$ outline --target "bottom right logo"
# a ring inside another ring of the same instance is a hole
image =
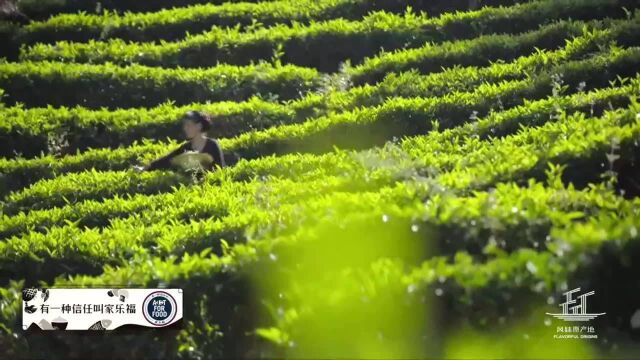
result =
[[[563,293],[565,301],[558,305],[562,308],[562,313],[546,313],[546,314],[568,322],[580,322],[585,323],[607,313],[589,313],[587,307],[588,301],[588,297],[594,295],[596,291],[591,291],[580,294],[581,288],[576,288]],[[556,327],[556,333],[553,338],[566,339],[597,339],[594,326],[583,325],[579,326],[576,325],[572,326],[560,326]]]

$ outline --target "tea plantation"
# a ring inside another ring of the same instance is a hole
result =
[[[362,358],[639,358],[640,346],[640,2],[636,0],[223,0],[18,0],[15,7],[26,20],[0,22],[0,164],[0,347],[4,358]],[[167,287],[184,289],[184,319],[180,329],[33,333],[22,331],[22,287]],[[218,138],[229,165],[202,178],[176,171],[138,172],[132,169],[176,148],[183,138],[179,119],[190,109],[212,114],[211,137]],[[567,323],[544,314],[559,312],[563,292],[576,288],[594,292],[588,311],[607,313],[589,323],[598,338],[560,339]]]

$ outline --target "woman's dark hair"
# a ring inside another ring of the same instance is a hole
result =
[[[202,131],[204,132],[208,131],[211,125],[211,123],[210,116],[202,112],[198,111],[189,111],[185,114],[184,119],[192,121],[201,124]]]

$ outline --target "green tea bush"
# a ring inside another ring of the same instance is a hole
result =
[[[466,39],[489,33],[516,33],[537,28],[542,23],[569,18],[580,20],[593,19],[604,13],[612,17],[622,17],[626,14],[622,9],[623,5],[632,8],[635,2],[624,0],[592,0],[577,2],[573,0],[531,2],[510,7],[486,8],[472,12],[448,14],[432,19],[426,16],[409,13],[402,16],[384,12],[374,12],[358,22],[339,19],[305,25],[295,24],[291,26],[279,25],[249,32],[230,29],[213,29],[209,32],[188,37],[179,42],[145,43],[129,43],[118,39],[107,41],[91,41],[87,43],[61,42],[49,45],[41,43],[21,50],[21,59],[35,61],[49,60],[90,63],[142,64],[152,66],[175,67],[204,67],[222,63],[245,65],[257,60],[272,60],[275,53],[279,62],[315,68],[321,71],[336,71],[341,63],[348,59],[354,64],[378,52],[382,48],[387,51],[402,48],[422,46],[427,41],[439,42],[455,39]]]
[[[370,12],[382,10],[399,13],[403,13],[408,5],[415,11],[427,11],[430,16],[448,11],[465,9],[469,4],[462,1],[451,2],[427,0],[412,1],[402,0],[384,0],[380,1],[362,0],[328,0],[304,1],[281,0],[255,3],[246,2],[215,4],[209,3],[168,9],[155,12],[118,14],[107,11],[101,14],[84,13],[59,15],[40,22],[34,22],[23,28],[20,33],[20,42],[24,44],[49,43],[63,40],[76,41],[84,41],[95,39],[119,38],[138,42],[164,40],[174,41],[184,37],[188,34],[195,34],[209,30],[214,26],[221,27],[234,27],[239,26],[244,30],[251,29],[257,24],[268,26],[298,22],[307,23],[312,20],[318,21],[339,18],[357,20]],[[485,0],[482,5],[499,5],[512,4],[514,0]]]
[[[585,46],[580,41],[596,43],[589,33],[579,37],[575,37],[585,30],[585,24],[581,22],[568,22],[561,21],[542,27],[538,30],[518,35],[494,35],[482,36],[469,40],[443,43],[436,45],[429,44],[420,48],[398,51],[367,59],[362,65],[357,66],[349,71],[352,81],[356,84],[379,82],[387,73],[395,73],[415,69],[421,73],[439,72],[441,68],[453,65],[470,66],[481,66],[497,60],[504,61],[510,61],[524,53],[528,53],[538,49],[553,49],[565,45],[565,39],[574,38],[574,46]],[[640,11],[630,21],[619,21],[594,23],[586,23],[594,26],[590,30],[601,41],[613,41],[623,46],[636,46],[638,26],[640,26]],[[599,33],[600,28],[605,32]]]
[[[640,53],[638,47],[623,50],[614,49],[609,54],[561,64],[546,73],[538,74],[534,77],[521,80],[506,81],[495,84],[485,84],[478,86],[473,92],[453,92],[441,97],[425,98],[394,98],[376,107],[366,108],[340,114],[327,116],[299,124],[284,125],[257,132],[248,132],[233,140],[231,147],[246,157],[254,157],[259,154],[284,153],[292,151],[306,151],[316,153],[327,151],[334,147],[358,149],[379,145],[395,137],[419,134],[429,131],[435,122],[442,128],[454,127],[469,119],[472,115],[483,116],[493,109],[521,105],[525,99],[531,100],[553,95],[554,74],[561,74],[565,85],[574,91],[584,80],[591,88],[605,86],[616,78],[608,78],[606,74],[625,74],[621,76],[632,76],[636,74]]]
[[[53,14],[62,13],[89,12],[87,13],[100,13],[105,9],[120,11],[139,12],[155,11],[177,7],[188,6],[196,4],[204,4],[208,3],[219,4],[233,2],[237,0],[226,1],[220,0],[159,0],[128,1],[116,0],[105,0],[101,1],[95,0],[18,0],[18,6],[21,11],[30,16],[36,18],[47,18]],[[245,2],[254,2],[252,1],[242,1]]]
[[[105,0],[101,1],[93,0],[19,0],[18,5],[20,10],[32,18],[45,19],[53,14],[85,12],[89,14],[94,13],[99,14],[106,10],[111,10],[117,13],[129,12],[135,13],[158,12],[162,13],[164,9],[174,9],[182,7],[189,7],[197,5],[208,6],[209,4],[227,6],[234,3],[253,3],[258,2],[253,0],[245,1],[233,0],[229,1],[215,0],[178,0],[171,1],[167,0],[139,1]],[[413,2],[415,6],[427,9],[432,13],[439,13],[457,10],[465,10],[471,3],[464,1],[432,0],[426,1],[420,0]],[[512,0],[479,0],[474,7],[504,4],[510,4]],[[361,4],[363,0],[351,0],[356,4]],[[275,2],[274,0],[263,0],[262,3]],[[288,21],[285,17],[280,21]],[[372,2],[372,7],[377,2]]]
[[[19,62],[17,63],[0,63],[0,87],[5,90],[5,101],[10,104],[23,103],[28,106],[45,106],[49,105],[64,106],[80,105],[91,108],[122,108],[159,105],[170,100],[177,104],[229,100],[242,101],[258,95],[268,98],[272,96],[284,100],[300,97],[306,91],[314,90],[319,84],[319,74],[315,70],[288,65],[282,66],[273,66],[266,64],[243,66],[221,65],[207,69],[165,69],[136,65],[125,67],[120,67],[110,64],[93,65],[89,64],[69,64],[58,62]]]

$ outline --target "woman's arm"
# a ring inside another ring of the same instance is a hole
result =
[[[167,169],[171,166],[170,162],[175,156],[179,155],[185,151],[186,142],[179,147],[168,154],[164,156],[153,161],[143,168],[145,171],[154,170]]]
[[[216,140],[212,139],[211,138],[209,142],[208,142],[204,152],[210,155],[214,161],[214,163],[221,167],[225,166],[224,156],[221,148],[219,144]]]

